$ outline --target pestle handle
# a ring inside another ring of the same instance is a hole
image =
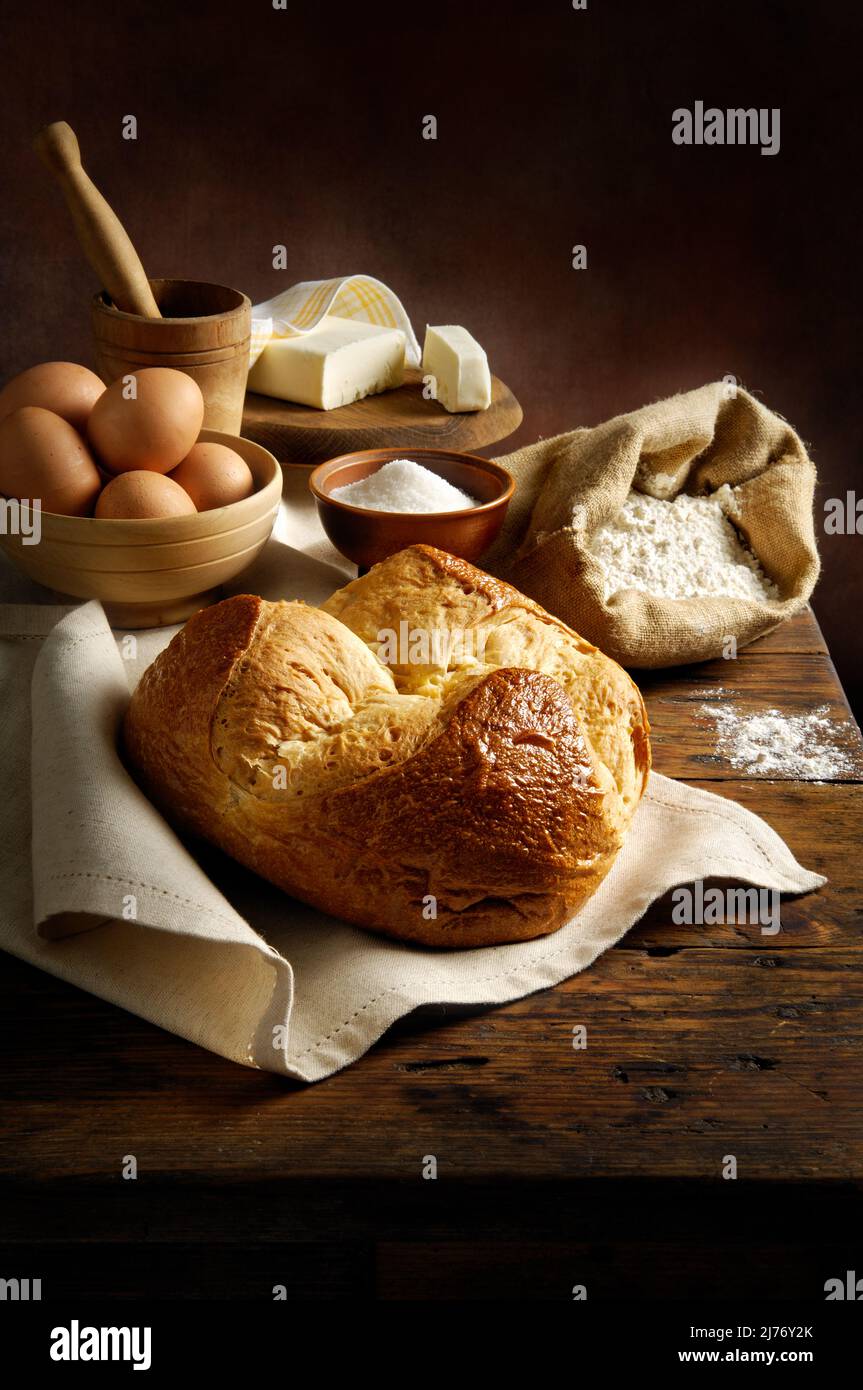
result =
[[[42,160],[58,179],[74,222],[79,242],[87,259],[118,310],[150,318],[160,318],[161,314],[136,251],[121,223],[82,167],[79,145],[74,132],[66,122],[54,122],[40,131],[34,142],[34,148]]]

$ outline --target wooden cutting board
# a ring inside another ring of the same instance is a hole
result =
[[[403,386],[327,412],[254,393],[247,393],[241,434],[268,449],[285,465],[312,465],[347,452],[372,448],[444,447],[467,453],[498,442],[514,432],[522,421],[522,409],[507,385],[492,377],[492,403],[486,411],[450,415],[437,401],[423,398],[421,371],[408,368]]]

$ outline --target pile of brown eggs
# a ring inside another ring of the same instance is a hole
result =
[[[167,368],[144,368],[107,386],[86,367],[67,362],[48,362],[23,371],[0,392],[0,493],[10,498],[41,502],[43,511],[75,516],[138,519],[190,514],[228,505],[253,494],[255,483],[247,464],[234,450],[217,443],[198,442],[205,406],[198,384],[183,372]]]

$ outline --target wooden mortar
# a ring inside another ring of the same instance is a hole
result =
[[[154,318],[118,310],[104,290],[92,300],[92,321],[98,371],[106,383],[144,367],[167,367],[182,370],[197,382],[205,399],[204,428],[237,435],[241,432],[244,398],[249,365],[251,302],[245,294],[225,286],[181,279],[150,279],[150,285],[162,317]]]

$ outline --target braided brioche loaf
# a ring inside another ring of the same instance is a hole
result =
[[[123,728],[126,756],[142,785],[171,821],[202,836],[295,897],[357,925],[431,947],[473,947],[528,939],[554,931],[595,891],[614,861],[646,783],[650,760],[647,718],[639,691],[621,668],[529,599],[458,558],[419,545],[398,553],[339,591],[321,609],[243,595],[194,615],[147,671],[131,700]]]

